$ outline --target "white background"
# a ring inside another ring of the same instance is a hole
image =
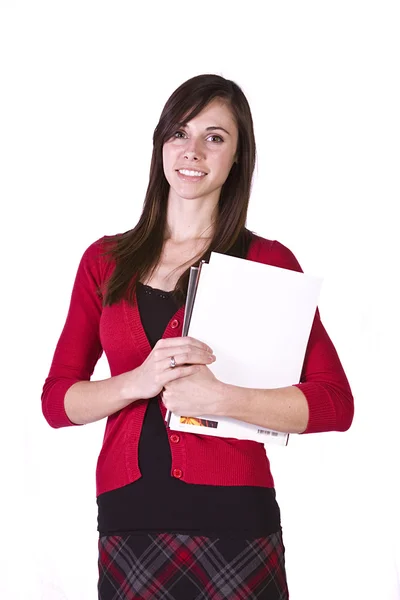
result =
[[[96,600],[97,548],[94,469],[105,423],[53,431],[41,416],[40,394],[67,311],[72,284],[81,254],[94,239],[132,228],[139,217],[147,183],[154,128],[166,98],[187,78],[209,71],[239,82],[251,103],[258,146],[258,165],[247,226],[260,234],[290,246],[306,272],[325,277],[320,305],[322,318],[338,350],[354,392],[357,413],[350,432],[292,437],[289,448],[274,448],[270,453],[282,515],[291,600],[392,600],[400,598],[399,445],[398,433],[399,373],[399,261],[398,238],[400,107],[399,78],[399,3],[378,0],[202,2],[52,1],[23,2],[2,0],[0,7],[1,297],[1,488],[0,597],[9,600]],[[95,373],[96,378],[108,377],[107,365],[102,358]]]

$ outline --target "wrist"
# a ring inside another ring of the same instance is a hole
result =
[[[218,398],[218,416],[224,416],[241,420],[245,420],[248,412],[251,411],[251,406],[254,400],[254,397],[257,390],[250,388],[237,386],[220,382],[221,386],[219,389]]]
[[[237,386],[236,386],[218,381],[215,395],[216,399],[216,416],[229,416],[232,412],[235,402],[237,390]]]
[[[126,406],[132,402],[141,399],[139,386],[139,379],[137,369],[123,373],[118,376],[119,380],[119,397],[122,404]]]

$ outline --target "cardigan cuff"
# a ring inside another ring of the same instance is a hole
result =
[[[64,403],[65,395],[69,388],[75,383],[79,381],[79,379],[60,379],[62,380],[55,381],[49,388],[45,390],[42,399],[42,408],[43,414],[50,426],[54,428],[59,428],[64,427],[81,425],[72,422],[68,417],[66,412]]]
[[[303,434],[338,430],[337,415],[328,391],[320,384],[313,382],[305,382],[294,385],[305,395],[308,404],[309,412],[309,417],[306,429]]]

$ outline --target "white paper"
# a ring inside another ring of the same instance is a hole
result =
[[[213,349],[217,361],[208,367],[220,381],[233,385],[263,389],[285,387],[299,382],[308,340],[323,279],[302,273],[217,253],[212,253],[209,264],[203,264],[189,328],[189,335],[206,343]],[[218,427],[214,429],[207,428],[207,434],[228,437],[243,437],[267,443],[268,430],[225,418],[218,418]],[[170,428],[205,434],[204,427],[179,423],[179,416],[171,415]],[[206,417],[211,420],[217,420],[211,416]]]

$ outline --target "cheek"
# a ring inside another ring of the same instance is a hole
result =
[[[172,166],[171,152],[168,150],[170,149],[166,150],[163,149],[163,155],[162,153],[164,175],[166,176],[167,180],[169,180]]]
[[[164,145],[162,153],[162,157],[164,169],[164,171],[167,165],[168,165],[168,161],[169,153],[165,146]]]
[[[223,180],[224,181],[226,180],[228,176],[234,161],[234,160],[230,153],[229,155],[221,156],[219,158],[218,163],[219,179]]]
[[[173,169],[175,164],[176,164],[176,160],[177,150],[171,146],[164,146],[163,151],[163,161],[164,171],[167,171]]]

